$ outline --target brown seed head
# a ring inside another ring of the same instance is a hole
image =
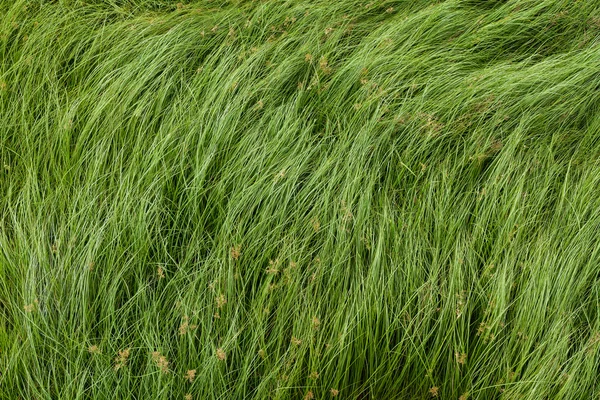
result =
[[[157,367],[165,374],[169,373],[168,365],[169,367],[169,362],[164,355],[157,351],[153,352],[152,353],[152,358]]]
[[[467,355],[466,353],[455,352],[455,357],[458,364],[462,365],[466,363]]]
[[[114,369],[116,370],[116,371],[125,366],[130,355],[130,348],[126,348],[126,349],[118,351],[118,356],[114,359],[115,363]]]
[[[224,294],[220,294],[220,295],[216,297],[216,304],[219,309],[223,307],[227,302],[227,300]]]
[[[320,326],[320,321],[315,315],[312,319],[312,326],[314,330],[318,330]]]
[[[90,345],[88,348],[88,352],[92,354],[101,354],[101,352],[100,348],[96,345]]]
[[[185,375],[185,379],[191,383],[194,381],[196,374],[196,370],[194,369],[192,370],[187,370],[187,371]]]
[[[217,359],[221,361],[225,361],[226,359],[226,355],[225,351],[221,348],[218,348],[216,351],[215,356],[216,354]]]
[[[297,346],[299,346],[302,342],[302,340],[293,336],[291,340],[291,343]]]
[[[230,252],[231,257],[233,260],[237,260],[240,257],[241,253],[240,251],[242,246],[238,245],[236,246],[231,247]]]
[[[439,393],[439,388],[436,386],[429,388],[429,393],[430,393],[432,397],[437,397]]]
[[[311,224],[315,233],[318,232],[319,232],[321,224],[320,223],[319,219],[315,217],[314,216],[311,220]]]
[[[189,332],[196,329],[197,325],[189,323],[189,319],[188,316],[184,316],[183,319],[184,320],[180,326],[179,329],[179,333],[180,335],[184,335]]]
[[[320,68],[324,74],[328,74],[331,72],[331,68],[328,63],[327,59],[323,56],[320,58],[319,65]]]

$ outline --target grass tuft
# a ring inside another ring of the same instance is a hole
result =
[[[0,398],[7,399],[460,399],[591,399],[600,396],[600,79],[600,2],[596,0],[428,0],[334,1],[0,0]]]

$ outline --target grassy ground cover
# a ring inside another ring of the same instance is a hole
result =
[[[600,397],[600,0],[316,0],[220,1],[112,0],[0,0],[0,399],[532,399],[591,399]]]

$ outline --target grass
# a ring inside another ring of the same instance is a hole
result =
[[[600,0],[479,0],[201,1],[193,3],[155,0],[1,0],[0,11],[0,398],[5,399],[456,399],[593,399],[600,393]]]

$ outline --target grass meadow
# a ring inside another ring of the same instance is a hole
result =
[[[0,0],[0,400],[98,399],[338,399],[377,400],[599,399],[600,395],[600,0],[202,0]]]

